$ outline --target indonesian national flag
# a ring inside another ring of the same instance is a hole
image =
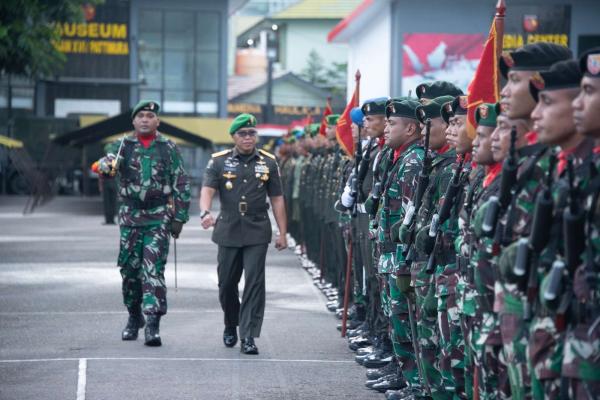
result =
[[[320,135],[325,136],[326,134],[326,128],[327,124],[326,117],[331,114],[333,113],[330,101],[331,99],[329,96],[327,99],[326,105],[321,122],[319,133]]]
[[[336,128],[336,136],[339,143],[343,150],[351,157],[354,155],[354,142],[352,136],[350,112],[355,107],[359,106],[359,94],[360,74],[357,70],[356,77],[356,86],[352,97],[338,120]]]
[[[468,106],[467,119],[467,130],[470,137],[474,139],[476,126],[475,111],[480,104],[485,103],[496,103],[499,99],[499,71],[498,56],[502,49],[498,49],[498,43],[501,43],[502,38],[498,36],[497,26],[498,22],[498,15],[494,19],[477,68],[473,79],[469,85],[467,91]]]

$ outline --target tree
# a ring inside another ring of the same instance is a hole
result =
[[[312,83],[316,85],[322,85],[326,83],[324,64],[323,58],[313,49],[309,53],[307,60],[307,64],[305,68],[301,71],[301,77]]]
[[[76,22],[82,20],[83,13],[82,6],[87,3],[98,4],[102,0],[1,0],[0,5],[0,72],[34,78],[49,76],[58,72],[66,60],[65,56],[54,47],[53,42],[60,39],[54,25],[58,22]]]

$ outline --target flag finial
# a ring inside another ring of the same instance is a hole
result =
[[[496,7],[496,17],[504,17],[505,15],[506,8],[506,4],[505,0],[498,0]]]

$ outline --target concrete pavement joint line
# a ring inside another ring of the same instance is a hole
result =
[[[81,375],[81,361],[85,361],[87,367],[87,360],[98,361],[210,361],[223,362],[232,361],[253,362],[276,363],[305,363],[328,364],[354,364],[354,361],[348,360],[333,360],[301,359],[271,359],[249,358],[201,358],[153,357],[89,357],[84,359],[76,358],[58,358],[36,359],[18,359],[0,360],[0,364],[39,362],[74,361],[80,361],[80,377]],[[85,376],[84,383],[85,385]]]
[[[86,377],[87,363],[87,359],[83,358],[79,360],[78,382],[77,387],[77,400],[85,400],[86,392]]]

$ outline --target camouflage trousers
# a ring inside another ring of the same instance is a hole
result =
[[[435,289],[433,281],[433,276],[429,283],[415,287],[416,318],[418,322],[417,327],[417,331],[421,363],[423,374],[423,383],[430,389],[433,400],[442,400],[451,399],[452,395],[445,390],[441,373],[439,367],[439,359],[440,344],[439,331],[437,321],[437,304],[435,296]]]
[[[511,391],[511,399],[516,400],[522,400],[531,398],[531,378],[527,353],[528,339],[528,325],[524,322],[522,314],[510,313],[504,313],[499,316],[503,347],[503,361],[506,367]]]
[[[538,400],[550,398],[560,398],[561,383],[560,381],[564,344],[564,335],[557,331],[553,317],[546,317],[542,318],[535,318],[531,324],[529,339],[529,358],[533,372],[532,387],[532,394],[534,399]]]
[[[596,321],[592,319],[586,323],[577,323],[570,327],[566,334],[562,369],[562,373],[569,381],[569,398],[579,400],[595,398],[592,395],[598,396],[600,392],[600,324],[593,325]],[[593,326],[595,329],[591,330]]]
[[[167,313],[167,301],[166,296],[167,290],[164,275],[165,266],[169,249],[170,232],[165,225],[160,226],[138,227],[120,226],[120,249],[118,259],[118,264],[122,278],[122,291],[124,304],[129,308],[142,306],[144,314],[151,315],[162,315]]]
[[[419,374],[413,347],[408,309],[409,305],[407,297],[400,291],[397,285],[396,278],[393,274],[387,274],[390,297],[390,312],[389,317],[392,330],[392,341],[395,354],[401,365],[403,375],[409,385],[416,388],[421,387]]]
[[[478,376],[479,398],[482,400],[492,400],[510,397],[510,389],[508,382],[506,367],[500,360],[503,347],[501,341],[498,323],[498,319],[495,313],[488,312],[484,312],[477,316],[472,325],[472,337],[471,342],[473,349],[473,359],[476,365]]]
[[[444,267],[439,267],[436,276],[436,288],[438,325],[440,334],[440,342],[441,356],[439,365],[444,382],[445,391],[465,396],[464,392],[465,388],[464,381],[464,356],[465,350],[459,311],[457,301],[456,286],[458,279],[457,269],[455,265],[448,265]]]

